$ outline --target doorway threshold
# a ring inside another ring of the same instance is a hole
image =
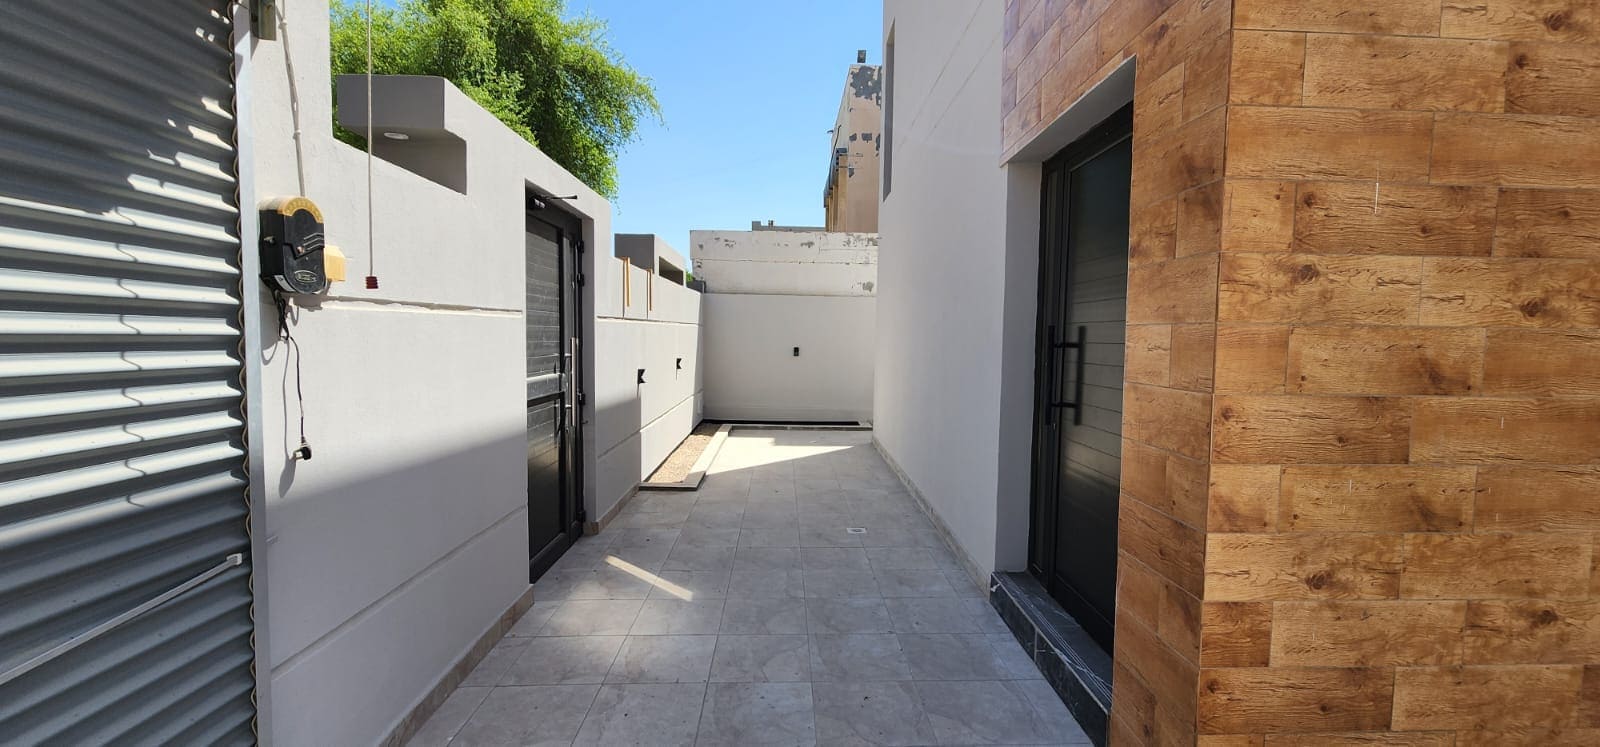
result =
[[[1099,746],[1108,742],[1112,671],[1112,657],[1070,616],[1052,598],[1038,581],[1025,572],[995,572],[990,579],[990,602],[1088,736]]]

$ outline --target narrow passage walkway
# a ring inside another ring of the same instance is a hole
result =
[[[535,587],[535,604],[412,740],[412,745],[851,745],[1088,744],[1086,737],[876,451],[865,431],[734,430],[698,492],[640,492],[604,533],[580,540]]]

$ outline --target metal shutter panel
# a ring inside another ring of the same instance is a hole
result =
[[[84,644],[0,685],[0,744],[253,743],[253,632],[242,415],[239,241],[230,25],[225,2],[9,0],[0,4],[0,477],[0,681],[20,665],[219,566],[221,573]]]

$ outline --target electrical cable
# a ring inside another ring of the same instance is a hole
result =
[[[293,458],[310,460],[312,452],[306,436],[304,399],[303,392],[300,349],[292,334],[290,322],[289,302],[278,288],[274,287],[270,291],[278,313],[279,323],[279,337],[286,343],[288,351],[294,356],[295,389],[299,420],[300,447],[293,453]]]
[[[372,1],[367,0],[365,17],[366,31],[366,124],[368,236],[368,274],[365,279],[366,289],[375,290],[380,286],[375,272],[374,209],[373,186],[373,102],[372,98],[373,64],[372,41]]]

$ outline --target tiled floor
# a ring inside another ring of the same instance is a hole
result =
[[[869,432],[735,430],[698,492],[641,492],[602,534],[579,541],[535,587],[535,604],[411,741],[415,745],[643,744],[658,745],[775,745],[1088,744],[1087,739],[870,443]]]

